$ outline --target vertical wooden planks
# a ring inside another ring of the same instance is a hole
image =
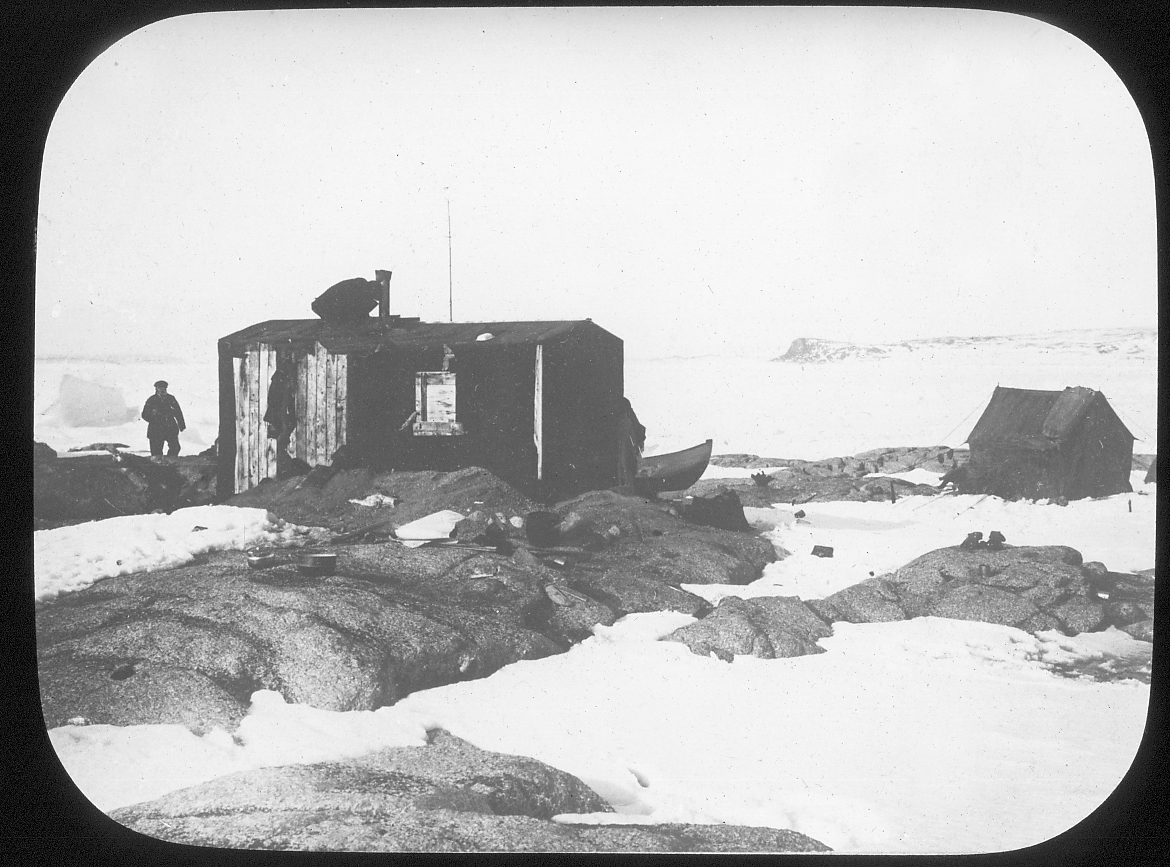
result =
[[[306,387],[308,367],[308,355],[302,355],[297,358],[296,381],[296,408],[297,420],[296,449],[295,454],[298,459],[308,462],[308,404]]]
[[[314,350],[310,350],[306,359],[306,407],[305,426],[306,454],[305,461],[311,466],[315,466],[317,462],[317,454],[315,428],[316,410],[316,374],[317,358]]]
[[[246,489],[246,430],[247,408],[246,375],[246,356],[242,358],[233,358],[233,379],[236,394],[234,417],[236,440],[233,493],[239,493]]]
[[[260,353],[258,348],[248,350],[248,375],[247,380],[249,413],[248,418],[249,429],[248,434],[248,487],[254,487],[259,481],[259,468],[258,429],[260,425],[259,400]]]
[[[334,410],[335,420],[335,434],[338,449],[347,443],[346,432],[347,380],[347,355],[338,355],[333,358],[336,367],[335,406]]]
[[[335,400],[336,382],[335,357],[329,353],[326,357],[325,369],[326,373],[325,392],[325,409],[323,413],[325,450],[330,459],[336,448]]]
[[[317,460],[317,464],[328,463],[330,459],[330,455],[327,449],[325,423],[328,407],[326,400],[326,382],[327,352],[321,344],[316,343],[316,398],[314,418],[314,435]]]
[[[265,441],[265,425],[263,419],[266,411],[267,397],[265,385],[268,365],[267,353],[265,344],[260,344],[257,349],[256,382],[257,421],[253,431],[256,469],[254,485],[267,476],[267,467]]]
[[[251,386],[254,364],[254,353],[245,350],[240,367],[240,404],[242,453],[241,490],[246,490],[252,485],[253,441],[252,401],[253,393]]]
[[[275,373],[277,368],[277,354],[275,348],[271,345],[266,345],[264,354],[266,359],[265,368],[265,375],[261,380],[261,394],[263,401],[261,409],[261,422],[259,431],[262,438],[265,470],[261,478],[277,478],[277,440],[267,437],[267,427],[262,418],[267,411],[267,396],[272,377]]]
[[[252,360],[251,354],[245,351],[242,361],[241,370],[241,386],[243,417],[243,455],[242,490],[246,490],[250,487],[251,481],[252,437],[252,426],[250,421],[251,409],[251,394],[250,383]]]

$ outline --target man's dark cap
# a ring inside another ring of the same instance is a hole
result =
[[[154,387],[161,387],[165,388],[168,387],[168,383],[164,380],[160,380],[154,383]]]

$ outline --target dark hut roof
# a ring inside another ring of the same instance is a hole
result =
[[[286,320],[271,320],[255,324],[222,338],[222,342],[235,352],[242,351],[247,344],[255,342],[305,344],[320,342],[329,352],[362,354],[383,347],[399,346],[422,347],[476,342],[478,336],[485,333],[493,334],[490,344],[534,344],[557,340],[578,329],[587,328],[607,333],[590,320],[458,323],[429,323],[411,319],[391,318],[387,323],[375,316],[345,324],[329,323],[322,319]]]
[[[997,386],[987,407],[967,439],[968,444],[993,443],[1019,445],[1034,448],[1046,448],[1068,437],[1097,400],[1106,401],[1105,396],[1095,390],[1083,387],[1069,387],[1061,391],[1048,391],[1010,388]],[[1132,438],[1118,418],[1117,423]]]

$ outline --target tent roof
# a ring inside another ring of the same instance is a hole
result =
[[[362,353],[382,347],[405,346],[420,348],[434,346],[474,343],[479,335],[490,333],[494,336],[487,344],[533,345],[559,339],[579,330],[590,329],[614,337],[589,320],[457,323],[429,323],[411,319],[394,319],[384,322],[377,317],[368,318],[347,324],[329,323],[322,319],[288,320],[270,320],[253,325],[224,337],[221,342],[237,353],[248,343],[305,343],[320,342],[328,351],[336,353]]]
[[[1097,400],[1107,403],[1104,395],[1092,389],[1081,387],[1069,387],[1061,391],[1048,391],[1007,388],[997,386],[987,407],[967,439],[968,444],[993,443],[1011,444],[1035,448],[1046,448],[1069,437]],[[1117,424],[1132,438],[1125,426],[1117,418]]]

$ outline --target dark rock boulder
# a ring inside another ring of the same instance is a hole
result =
[[[249,570],[242,552],[211,553],[204,561],[174,569],[116,577],[37,609],[38,657],[46,721],[51,728],[79,715],[96,721],[171,722],[202,728],[236,717],[255,689],[276,689],[288,700],[333,710],[370,709],[393,702],[412,691],[488,674],[513,661],[543,657],[563,649],[556,641],[523,624],[545,622],[553,603],[522,575],[503,575],[492,585],[467,583],[458,595],[450,593],[454,573],[475,569],[465,551],[424,552],[398,548],[406,565],[400,575],[379,570],[369,556],[340,556],[337,576],[307,577],[290,566]],[[110,673],[120,668],[131,672],[118,686],[110,683]],[[422,589],[428,576],[435,581],[429,595],[410,588]]]
[[[1100,631],[1108,626],[1104,606],[1083,596],[1075,596],[1051,608],[1050,615],[1055,617],[1067,632],[1071,634]]]
[[[493,527],[493,522],[491,516],[481,510],[475,510],[457,523],[454,530],[454,536],[457,540],[470,542],[486,536],[489,529]]]
[[[207,457],[205,453],[198,456],[177,458],[173,460],[170,465],[181,476],[182,484],[177,494],[173,508],[181,508],[214,504],[217,500],[217,467],[213,456]]]
[[[662,640],[681,642],[688,646],[693,653],[704,656],[714,653],[719,659],[729,662],[737,655],[747,655],[768,659],[774,656],[773,646],[764,629],[752,617],[754,610],[746,602],[735,597],[728,597],[721,601],[720,605],[700,620],[676,630]]]
[[[125,657],[105,660],[91,658],[55,660],[39,672],[43,714],[48,727],[63,725],[74,719],[89,724],[103,724],[123,726],[145,724],[180,724],[201,735],[216,726],[232,732],[247,712],[247,696],[234,695],[210,677],[196,670],[139,659],[127,662]]]
[[[562,514],[574,512],[598,527],[617,527],[613,544],[596,554],[593,564],[628,577],[647,578],[675,586],[682,584],[746,584],[761,577],[764,566],[777,559],[776,551],[768,541],[757,536],[728,530],[692,525],[681,518],[675,508],[668,503],[627,496],[608,491],[597,491],[584,494],[557,507]]]
[[[1153,620],[1154,612],[1154,588],[1155,584],[1154,569],[1137,573],[1114,573],[1103,570],[1096,575],[1093,584],[1094,593],[1103,605],[1106,626],[1115,626],[1137,636],[1129,626]]]
[[[930,615],[952,619],[978,621],[1026,628],[1034,623],[1039,624],[1033,628],[1050,629],[1057,625],[1057,620],[1037,621],[1041,614],[1037,607],[1020,596],[1007,590],[975,584],[959,584],[955,586],[948,586],[927,609]]]
[[[923,616],[933,616],[998,623],[1032,631],[1058,629],[1069,635],[1106,628],[1109,623],[1105,604],[1096,591],[1101,581],[1101,564],[1082,564],[1080,552],[1065,546],[1007,547],[997,549],[950,547],[929,552],[890,574],[873,578],[808,604],[827,621],[880,622]]]
[[[748,826],[726,825],[668,823],[659,825],[571,826],[579,829],[580,837],[596,851],[629,852],[634,851],[695,853],[704,852],[724,854],[751,853],[830,852],[829,847],[807,836],[794,831]]]
[[[573,589],[586,595],[610,609],[619,617],[632,613],[671,611],[700,616],[710,610],[710,604],[701,597],[680,588],[658,576],[646,575],[631,567],[627,572],[620,567],[600,573],[591,572],[572,577],[568,582]]]
[[[546,592],[553,601],[554,606],[546,627],[541,631],[559,640],[567,646],[582,641],[591,636],[593,627],[599,624],[610,626],[619,618],[612,609],[588,596],[561,585],[551,584],[546,586]]]
[[[1153,642],[1153,634],[1154,624],[1153,619],[1141,620],[1119,628],[1134,638],[1141,641]]]
[[[692,523],[737,532],[752,532],[752,528],[745,518],[741,501],[734,491],[724,488],[711,497],[694,496],[686,499],[680,511],[683,518]]]
[[[831,635],[831,627],[796,597],[763,597],[746,600],[735,597],[725,597],[716,608],[700,620],[676,630],[664,639],[684,643],[697,655],[714,654],[725,661],[731,661],[735,655],[749,655],[766,659],[791,657],[825,652],[816,643],[817,639]]]
[[[805,642],[813,644],[815,649],[809,652],[818,653],[823,652],[821,648],[814,646],[817,639],[831,636],[832,630],[830,625],[797,597],[757,597],[749,600],[760,613],[760,617],[774,644],[778,649],[782,643],[779,638],[785,634],[790,634]],[[775,657],[798,655],[777,653]]]
[[[145,514],[157,509],[166,509],[170,495],[176,495],[182,486],[182,480],[174,470],[143,460],[151,469],[120,464],[113,455],[87,456],[34,463],[33,486],[33,514],[36,519],[70,522],[97,520],[129,514]]]
[[[855,623],[886,622],[901,620],[908,618],[901,606],[898,591],[885,578],[879,577],[846,588],[820,600],[809,600],[807,604],[811,610],[824,620],[829,623],[840,621]]]
[[[196,456],[165,459],[166,463],[157,463],[147,458],[114,450],[108,455],[88,455],[48,461],[41,460],[34,464],[34,518],[46,521],[72,522],[98,520],[123,515],[145,514],[157,511],[168,512],[187,506],[212,504],[215,500],[215,462]]]
[[[290,523],[326,527],[339,532],[349,532],[377,524],[389,529],[447,509],[467,515],[477,511],[491,516],[502,515],[505,522],[537,509],[536,505],[517,490],[483,468],[471,467],[451,472],[427,471],[380,471],[370,468],[347,468],[319,467],[307,475],[274,480],[228,499],[230,505],[264,508]],[[350,502],[376,493],[395,498],[396,505],[379,509],[373,516],[370,509]]]
[[[619,851],[828,851],[822,844],[796,832],[767,829],[688,825],[614,826],[575,825],[549,821],[557,814],[613,812],[608,805],[577,778],[535,760],[481,750],[438,729],[430,733],[428,746],[389,748],[352,760],[253,770],[232,775],[111,812],[113,819],[135,831],[178,843],[226,848],[332,851],[434,852]]]
[[[672,610],[700,616],[711,607],[680,583],[747,583],[777,556],[768,541],[745,534],[687,524],[668,505],[598,491],[558,508],[553,515],[568,537],[590,543],[558,561],[526,550],[523,529],[510,519],[532,512],[530,503],[486,471],[474,468],[451,473],[377,473],[369,469],[337,470],[317,488],[302,480],[270,480],[232,501],[240,505],[267,507],[288,521],[344,529],[362,520],[355,533],[335,538],[336,575],[302,575],[285,552],[283,565],[250,569],[243,552],[212,552],[183,567],[118,577],[38,607],[39,664],[44,675],[46,720],[54,726],[76,716],[105,721],[177,722],[198,728],[238,719],[255,689],[277,690],[288,701],[334,710],[370,709],[390,703],[415,690],[486,675],[511,662],[557,653],[627,613]],[[380,538],[371,528],[369,508],[348,502],[375,493],[394,499],[395,505],[379,509],[383,540],[394,526],[448,507],[469,515],[460,530],[465,542],[498,535],[516,554],[453,548],[407,548],[394,542],[356,544],[357,538]],[[162,465],[131,456],[125,468],[201,480],[203,468]],[[133,672],[115,687],[108,678],[113,670]],[[181,697],[168,708],[167,696]]]

